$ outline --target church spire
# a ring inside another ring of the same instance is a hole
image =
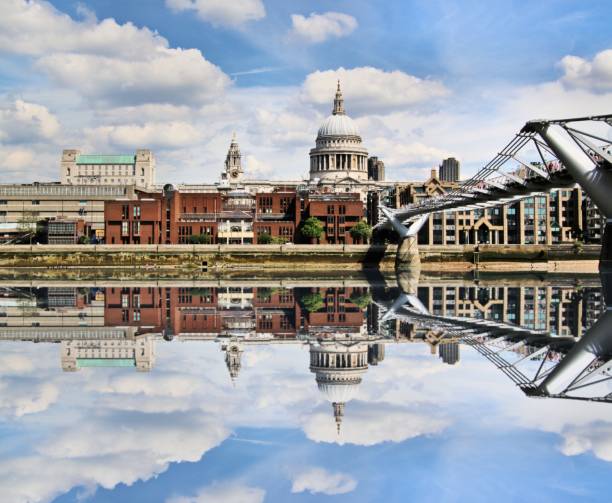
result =
[[[234,183],[241,181],[243,172],[241,164],[241,152],[236,138],[236,134],[234,131],[232,138],[227,154],[225,162],[225,169],[222,175],[222,180],[227,180]]]
[[[343,97],[340,86],[340,80],[338,80],[337,86],[337,90],[335,95],[333,112],[331,113],[334,115],[341,115],[345,114]]]

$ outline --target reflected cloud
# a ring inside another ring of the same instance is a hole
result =
[[[291,493],[298,493],[307,491],[313,494],[320,493],[330,495],[343,494],[351,492],[357,487],[357,482],[354,478],[347,474],[337,472],[333,473],[318,467],[312,467],[295,475],[292,481]]]

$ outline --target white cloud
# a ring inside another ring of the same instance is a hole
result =
[[[384,402],[374,403],[365,403],[361,401],[353,401],[346,405],[344,418],[339,436],[333,418],[331,404],[305,417],[303,428],[308,438],[320,442],[336,443],[337,442],[368,446],[388,441],[398,442],[424,435],[437,433],[444,430],[451,422],[440,415],[439,411],[413,403],[408,407],[399,406]]]
[[[34,160],[34,153],[31,151],[26,149],[18,148],[19,149],[0,150],[0,168],[12,171],[17,170],[22,170],[32,164]]]
[[[608,92],[612,91],[612,49],[607,49],[596,54],[592,60],[589,60],[581,57],[570,55],[565,56],[560,62],[560,66],[564,73],[561,80],[568,88],[575,88],[584,89],[596,92]]]
[[[205,487],[201,489],[193,496],[174,496],[167,500],[166,503],[215,503],[219,502],[228,503],[263,503],[265,496],[265,492],[262,488],[253,487],[231,482],[227,482],[222,484],[217,484]]]
[[[124,59],[118,55],[113,57],[88,54],[62,53],[52,54],[39,59],[37,66],[43,70],[60,85],[75,89],[81,95],[103,105],[131,105],[151,103],[169,103],[177,105],[200,105],[211,100],[225,89],[229,84],[229,79],[218,67],[207,61],[198,49],[177,49],[158,47],[144,54],[137,60]]]
[[[5,143],[20,143],[51,140],[55,138],[61,128],[58,119],[43,105],[32,103],[18,99],[4,108],[0,108],[0,142]]]
[[[2,368],[3,374],[17,374],[30,373],[35,368],[32,360],[25,356],[17,354],[4,354],[0,356],[0,368]]]
[[[86,131],[92,143],[107,143],[119,148],[149,148],[154,149],[175,148],[192,145],[200,139],[200,133],[192,124],[181,121],[173,121],[164,123],[156,122],[137,125],[132,124],[113,126],[104,126]]]
[[[354,17],[347,14],[336,12],[327,12],[322,14],[312,13],[307,17],[297,14],[291,15],[292,24],[291,35],[297,37],[310,43],[321,43],[333,37],[338,38],[348,35],[354,31],[358,25],[357,21]]]
[[[166,4],[172,11],[181,11],[194,10],[199,18],[214,25],[233,27],[238,27],[250,21],[255,21],[264,18],[266,14],[265,8],[262,0],[234,0],[230,1],[220,0],[166,0]]]
[[[198,49],[170,48],[167,40],[146,28],[139,28],[130,23],[121,25],[111,18],[98,22],[90,17],[84,21],[77,21],[58,11],[47,2],[31,2],[24,0],[8,0],[8,4],[3,6],[3,14],[0,18],[0,50],[12,53],[29,55],[35,58],[37,67],[63,87],[71,89],[92,102],[106,105],[129,105],[149,103],[163,103],[200,105],[212,100],[230,84],[230,79],[216,66],[205,59]]]
[[[136,60],[157,47],[168,47],[167,40],[145,28],[139,28],[130,23],[120,25],[113,19],[106,19],[99,22],[85,21],[75,21],[69,16],[57,10],[47,1],[5,0],[2,6],[2,16],[0,16],[0,50],[11,53],[39,56],[52,53],[73,53],[115,56],[123,52],[123,58]]]
[[[253,155],[248,155],[245,160],[245,173],[247,177],[255,179],[262,179],[269,178],[274,172],[274,168],[271,166],[259,160]]]
[[[444,84],[436,80],[422,79],[398,70],[392,71],[386,71],[372,67],[359,67],[351,69],[341,68],[336,70],[318,71],[308,74],[302,86],[301,97],[305,102],[317,105],[327,105],[331,111],[331,104],[336,87],[336,82],[340,79],[345,101],[345,105],[349,115],[376,114],[381,114],[429,102],[448,95],[449,91]]]
[[[22,381],[15,379],[8,379],[0,383],[0,415],[10,415],[16,417],[42,412],[46,410],[58,399],[59,391],[57,387],[50,383],[39,383],[27,381]]]
[[[605,461],[612,462],[612,426],[608,423],[596,423],[586,425],[571,427],[567,428],[562,434],[563,438],[563,444],[560,451],[567,456],[574,456],[586,453],[592,451],[596,457]]]
[[[313,467],[302,472],[293,477],[291,492],[296,493],[307,491],[313,494],[321,493],[329,495],[343,494],[353,491],[357,485],[357,481],[349,475],[338,472],[333,473],[318,467]]]

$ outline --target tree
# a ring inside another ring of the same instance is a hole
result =
[[[91,243],[91,239],[87,236],[83,235],[78,238],[78,244],[89,244]]]
[[[268,244],[272,243],[272,239],[273,239],[271,235],[267,233],[263,233],[258,235],[257,239],[257,243],[260,244]]]
[[[324,307],[323,299],[320,293],[316,292],[314,293],[309,293],[303,296],[301,300],[302,305],[304,309],[310,313],[319,311]]]
[[[310,217],[303,222],[300,232],[301,232],[302,236],[312,239],[319,239],[323,231],[323,225],[319,219],[315,217]]]
[[[188,240],[190,244],[210,244],[211,242],[211,236],[208,234],[197,234],[189,237],[189,240]]]
[[[370,225],[366,221],[362,220],[352,227],[349,232],[352,238],[356,241],[361,241],[366,242],[371,237],[372,233],[372,229]]]
[[[353,292],[349,299],[351,303],[355,304],[358,307],[362,310],[368,307],[368,305],[372,302],[372,298],[369,292],[361,293]]]

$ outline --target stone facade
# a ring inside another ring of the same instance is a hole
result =
[[[359,181],[368,181],[368,152],[362,144],[362,140],[355,125],[350,117],[345,113],[343,96],[342,96],[339,81],[332,113],[323,123],[319,129],[316,141],[316,146],[310,152],[310,181],[335,182],[347,178]]]
[[[86,155],[77,150],[64,150],[62,154],[60,173],[60,183],[67,185],[133,185],[145,188],[153,187],[155,183],[155,159],[151,150],[141,149],[136,151],[136,155]]]

